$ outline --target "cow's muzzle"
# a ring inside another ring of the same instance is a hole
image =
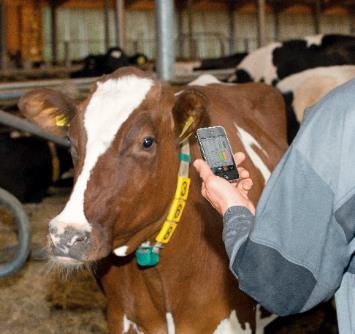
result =
[[[66,258],[70,258],[82,261],[86,260],[91,247],[91,237],[90,232],[85,231],[81,231],[71,226],[69,226],[59,233],[56,227],[49,227],[50,245],[50,249],[53,256],[57,257]]]

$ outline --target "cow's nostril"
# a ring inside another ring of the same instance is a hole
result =
[[[76,238],[73,243],[73,246],[84,242],[88,239],[87,236],[80,236],[76,237]]]

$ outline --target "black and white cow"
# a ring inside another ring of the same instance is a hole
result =
[[[227,80],[230,82],[236,82],[240,83],[254,81],[261,81],[270,84],[276,85],[277,82],[290,75],[312,68],[326,66],[350,64],[355,64],[355,36],[336,34],[325,34],[312,36],[281,42],[272,43],[262,48],[255,50],[245,57],[237,67],[235,73]]]
[[[282,94],[285,100],[287,116],[288,140],[290,144],[297,133],[304,114],[305,109],[316,103],[333,89],[338,86],[354,78],[355,78],[355,65],[340,65],[336,66],[320,67],[303,71],[289,76],[286,78],[278,82],[276,86]]]
[[[40,202],[46,194],[49,186],[56,184],[58,186],[61,182],[61,176],[72,168],[72,164],[71,157],[67,149],[53,144],[33,136],[14,136],[14,132],[6,129],[1,129],[0,136],[0,186],[14,195],[22,202]],[[62,185],[70,186],[71,182],[67,183]]]
[[[101,54],[95,55],[89,54],[84,60],[84,65],[82,69],[71,73],[71,78],[88,77],[95,77],[111,73],[117,69],[126,66],[131,65],[135,65],[140,66],[146,64],[148,60],[147,56],[141,53],[137,53],[132,56],[128,56],[121,48],[117,47],[113,47],[108,50],[106,54]]]
[[[222,69],[235,68],[247,55],[247,53],[236,53],[231,55],[217,58],[208,58],[202,59],[199,65],[193,68],[194,71],[207,70]]]

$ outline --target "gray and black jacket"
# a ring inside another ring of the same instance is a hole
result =
[[[238,279],[240,288],[269,310],[281,316],[305,311],[333,296],[340,285],[345,273],[355,273],[355,261],[353,254],[355,247],[354,237],[355,233],[355,79],[336,89],[307,111],[305,119],[295,140],[274,171],[261,196],[255,218],[245,207],[230,207],[225,214],[223,237],[230,260],[230,268]],[[355,276],[351,275],[354,289],[355,291]],[[355,309],[351,309],[352,317],[355,317]],[[355,305],[354,291],[352,293]]]

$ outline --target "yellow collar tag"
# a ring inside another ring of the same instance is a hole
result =
[[[191,179],[187,177],[178,176],[177,186],[173,202],[172,203],[169,212],[165,221],[162,228],[156,238],[156,241],[159,243],[165,244],[169,242],[176,228],[177,224],[180,220],[187,201]]]

